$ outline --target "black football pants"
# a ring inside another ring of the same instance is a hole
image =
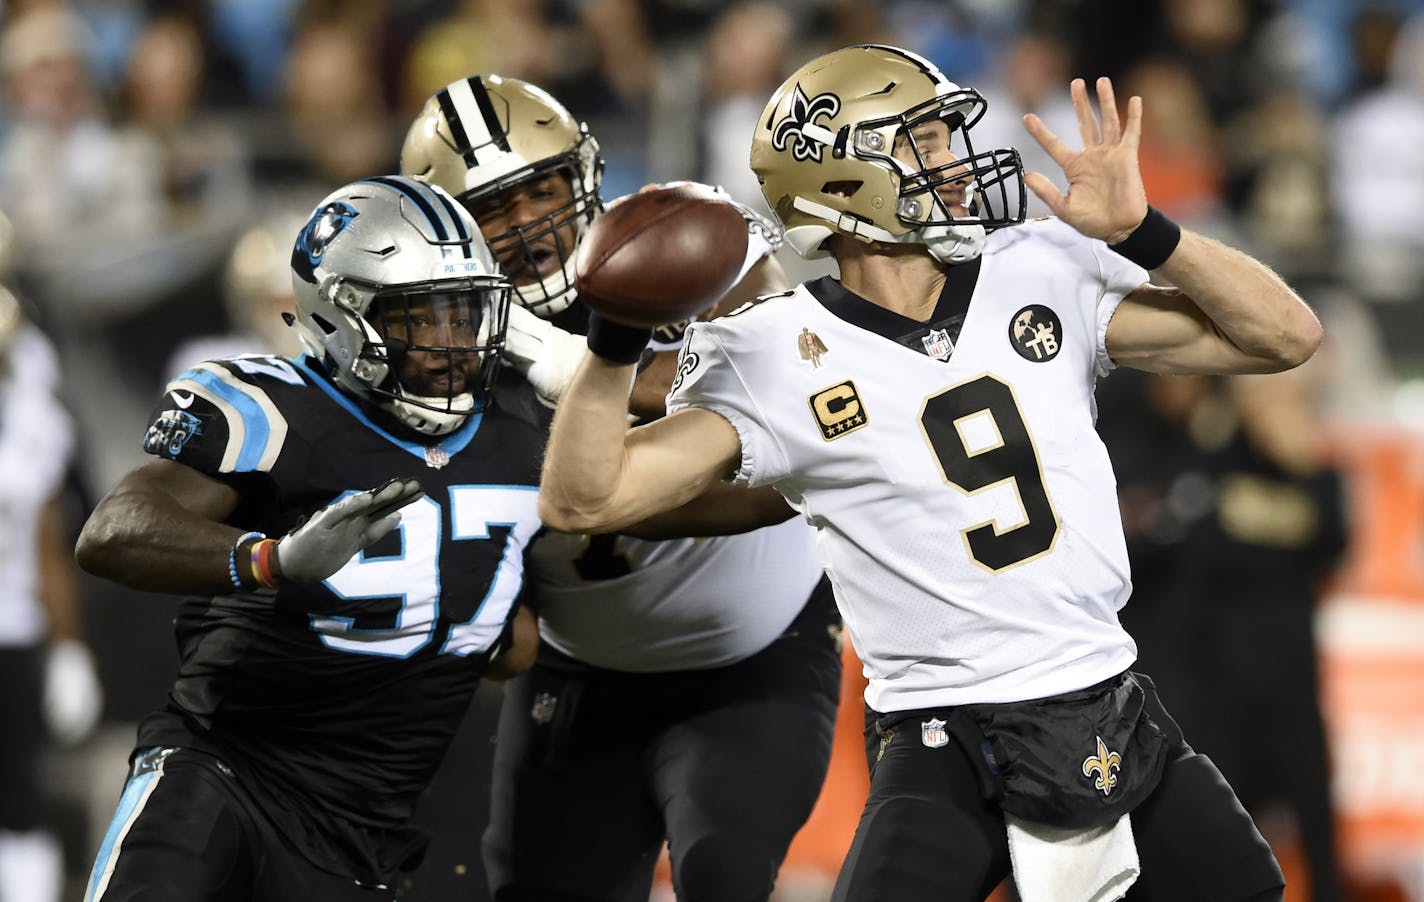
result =
[[[675,891],[680,902],[756,902],[767,899],[790,842],[813,808],[828,767],[839,693],[840,655],[831,627],[840,623],[825,579],[787,632],[758,654],[730,666],[702,671],[632,674],[589,668],[546,648],[533,670],[507,684],[496,749],[491,823],[483,842],[484,858],[495,902],[647,902],[662,841],[668,839]]]
[[[138,754],[112,822],[103,841],[86,889],[85,902],[394,902],[392,890],[366,887],[316,868],[283,840],[240,786],[237,779],[214,756],[180,748],[161,758],[156,753]]]
[[[975,771],[956,741],[933,749],[921,743],[916,720],[900,725],[886,743],[875,734],[875,712],[867,712],[867,751],[873,764],[871,787],[851,848],[838,878],[831,902],[897,902],[918,898],[947,902],[981,902],[1011,872],[1005,820],[996,804],[983,799]],[[1130,816],[1142,872],[1126,898],[1130,902],[1264,902],[1281,899],[1285,880],[1266,842],[1214,764],[1182,742],[1173,747],[1160,784]]]

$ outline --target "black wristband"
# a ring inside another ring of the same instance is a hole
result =
[[[1181,227],[1150,205],[1146,217],[1128,237],[1119,243],[1109,245],[1110,249],[1129,260],[1148,270],[1153,270],[1164,264],[1177,247],[1181,236]]]
[[[652,329],[627,326],[591,313],[586,345],[592,353],[608,361],[625,365],[638,363],[652,335]]]

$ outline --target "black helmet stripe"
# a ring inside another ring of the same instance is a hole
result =
[[[473,256],[472,246],[474,241],[484,239],[477,235],[472,235],[466,227],[465,221],[459,210],[448,196],[441,193],[431,192],[435,199],[446,211],[454,225],[458,236],[463,243],[464,256],[468,258]]]
[[[499,149],[504,152],[509,152],[510,148],[505,130],[501,126],[497,117],[488,92],[481,78],[476,77],[467,81],[475,102],[480,111],[486,131]]]
[[[435,95],[442,113],[450,129],[456,147],[464,159],[467,168],[473,168],[479,164],[459,113],[451,96],[448,88],[443,88]]]
[[[481,164],[481,151],[492,146],[500,152],[509,153],[510,147],[506,132],[500,123],[483,80],[478,75],[448,85],[437,94],[439,104],[467,166],[473,168]]]
[[[412,179],[381,176],[364,180],[389,187],[411,200],[431,224],[438,242],[460,242],[465,257],[472,257],[473,239],[457,212],[424,183]]]

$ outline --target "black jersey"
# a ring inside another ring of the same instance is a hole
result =
[[[212,751],[245,776],[263,806],[316,864],[363,879],[385,879],[410,851],[415,838],[404,830],[416,799],[435,771],[466,709],[484,664],[507,637],[524,581],[523,552],[539,527],[536,507],[538,472],[548,423],[528,384],[510,376],[497,388],[498,403],[440,440],[424,444],[389,431],[331,383],[311,360],[250,356],[202,363],[172,381],[144,436],[145,451],[183,463],[235,486],[244,500],[229,522],[276,538],[336,498],[400,477],[419,477],[427,496],[403,508],[401,525],[322,582],[183,602],[175,624],[181,667],[167,704],[140,724],[139,745],[190,746]]]

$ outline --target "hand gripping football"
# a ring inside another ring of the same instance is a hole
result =
[[[745,258],[748,242],[746,221],[736,207],[705,190],[680,184],[646,190],[615,203],[594,222],[579,247],[575,262],[575,285],[581,299],[605,318],[627,325],[650,328],[691,319],[715,304],[735,284]]]

